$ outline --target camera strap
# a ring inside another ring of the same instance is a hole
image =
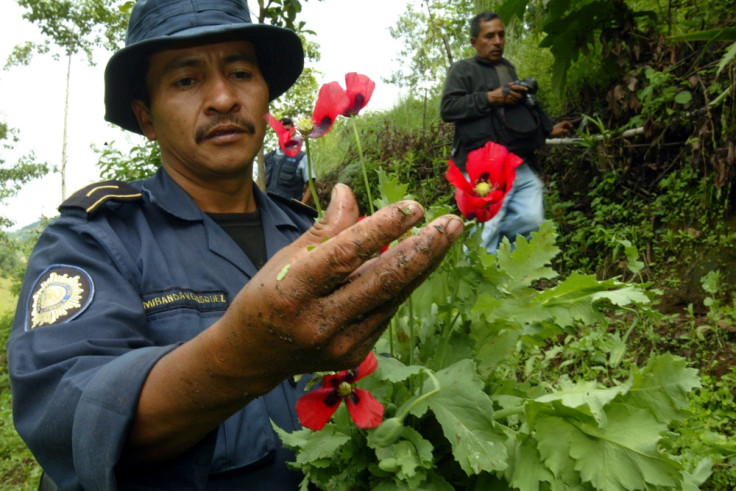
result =
[[[523,128],[518,125],[513,124],[507,116],[505,107],[501,106],[497,109],[499,117],[505,126],[515,132],[523,134],[530,134],[535,132],[539,129],[541,122],[536,110],[532,110],[520,103],[512,107],[512,119],[519,119],[513,117],[514,114],[518,114],[518,110],[526,110],[529,115],[533,117],[535,126],[531,127],[525,124]]]

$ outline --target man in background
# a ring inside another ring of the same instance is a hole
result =
[[[309,171],[306,153],[300,150],[296,156],[292,157],[285,154],[279,146],[275,149],[265,154],[266,191],[290,199],[294,199],[306,204],[310,196],[310,190],[308,185]],[[294,124],[291,118],[283,116],[280,120],[286,130],[291,129]],[[317,178],[312,169],[312,179]]]
[[[445,121],[454,123],[455,129],[452,154],[455,163],[464,173],[468,152],[484,146],[489,140],[503,145],[525,161],[516,170],[516,179],[499,212],[493,219],[483,224],[482,240],[489,253],[495,253],[501,240],[506,236],[512,243],[518,234],[526,236],[537,229],[544,219],[543,191],[545,186],[540,178],[541,166],[535,152],[544,144],[545,138],[567,135],[572,129],[572,124],[566,120],[554,125],[539,105],[532,92],[536,92],[536,82],[529,78],[520,83],[513,65],[503,57],[505,45],[505,27],[498,15],[492,12],[482,12],[472,19],[470,25],[470,41],[476,52],[474,57],[458,61],[449,70],[441,101],[441,116]]]

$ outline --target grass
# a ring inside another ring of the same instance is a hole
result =
[[[16,307],[17,297],[13,296],[10,291],[11,284],[11,280],[8,278],[0,277],[0,312],[14,311]]]
[[[37,489],[41,470],[33,457],[15,430],[12,421],[12,408],[5,345],[9,335],[17,299],[10,292],[10,280],[0,277],[0,343],[3,347],[0,351],[0,489],[14,489],[23,490]]]

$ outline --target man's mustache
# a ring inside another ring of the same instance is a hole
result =
[[[216,116],[201,127],[197,128],[195,132],[195,142],[200,143],[204,140],[209,132],[218,126],[225,124],[232,124],[242,128],[246,133],[255,134],[256,130],[256,125],[252,122],[239,115],[231,114],[225,114]]]

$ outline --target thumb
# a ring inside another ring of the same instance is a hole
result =
[[[306,241],[306,245],[317,245],[326,239],[334,237],[341,232],[354,224],[358,221],[359,213],[359,208],[352,190],[348,186],[339,183],[333,188],[330,201],[324,216],[319,219],[309,230],[298,239],[298,242]]]

